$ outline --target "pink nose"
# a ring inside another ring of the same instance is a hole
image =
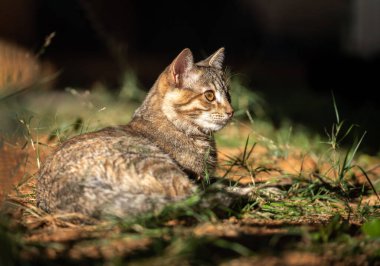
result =
[[[234,113],[234,112],[232,109],[231,111],[227,111],[226,114],[230,119],[233,115]]]

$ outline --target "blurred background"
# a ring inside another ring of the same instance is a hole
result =
[[[0,0],[0,39],[4,42],[13,44],[37,57],[31,64],[38,65],[39,72],[54,74],[51,89],[57,91],[70,87],[90,89],[101,82],[109,91],[118,92],[126,72],[133,72],[142,88],[148,90],[159,74],[183,48],[188,47],[193,51],[195,58],[200,60],[222,46],[226,48],[226,65],[230,67],[233,76],[265,101],[265,116],[279,127],[284,120],[303,125],[312,130],[324,134],[325,128],[330,128],[335,119],[332,93],[334,94],[341,119],[347,119],[349,124],[359,124],[359,132],[368,131],[363,144],[365,151],[374,154],[379,154],[380,144],[377,130],[380,112],[379,97],[377,91],[380,87],[380,0],[321,0],[315,1],[293,0],[273,0],[199,1],[87,0]]]

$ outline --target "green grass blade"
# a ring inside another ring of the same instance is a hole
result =
[[[248,134],[244,148],[244,149],[242,157],[242,163],[246,162],[245,161],[246,156],[247,152],[248,145],[249,141],[249,136]]]
[[[369,177],[366,172],[361,166],[357,165],[356,166],[362,173],[366,178],[371,187],[374,192],[376,196],[380,203],[380,197],[375,188],[375,187]]]
[[[349,154],[348,160],[347,161],[345,165],[343,166],[345,167],[347,166],[348,167],[350,166],[355,155],[356,154],[359,147],[364,138],[365,134],[366,136],[366,131],[365,131],[359,140],[355,145],[354,143],[354,148],[352,152],[350,154],[350,150],[347,154]]]
[[[351,125],[345,133],[337,142],[337,143],[341,143],[349,134],[356,125]],[[343,120],[341,124],[342,126],[343,124]]]
[[[338,125],[340,123],[340,119],[338,110],[334,94],[332,91],[333,104],[336,118],[337,122]]]

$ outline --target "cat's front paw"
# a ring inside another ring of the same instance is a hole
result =
[[[285,191],[282,190],[276,187],[264,187],[266,188],[262,188],[258,189],[258,196],[265,198],[269,200],[278,201],[283,200],[285,197]]]
[[[285,192],[276,187],[266,187],[262,188],[258,187],[226,187],[225,190],[229,193],[242,197],[255,198],[260,197],[271,200],[275,201],[279,201],[284,199],[285,195]]]

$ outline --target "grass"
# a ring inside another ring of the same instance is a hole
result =
[[[376,192],[379,183],[378,158],[372,157],[361,161],[360,146],[365,136],[365,132],[350,145],[344,142],[354,131],[354,127],[341,120],[335,100],[331,106],[336,115],[336,121],[326,136],[316,135],[297,125],[284,120],[280,128],[274,127],[265,114],[266,105],[263,99],[249,91],[241,82],[234,80],[233,98],[241,100],[232,102],[238,110],[236,118],[229,126],[217,135],[220,161],[215,177],[211,175],[195,195],[183,201],[167,206],[161,213],[151,213],[128,220],[111,218],[101,222],[76,215],[49,215],[35,207],[35,173],[52,147],[72,136],[110,125],[127,123],[143,94],[132,74],[128,74],[123,89],[115,96],[100,85],[87,92],[71,88],[62,93],[34,91],[8,98],[6,102],[0,102],[3,158],[19,153],[25,155],[25,161],[14,161],[12,165],[18,169],[18,179],[7,192],[11,195],[3,205],[3,217],[0,223],[0,245],[6,247],[0,249],[0,265],[82,264],[133,265],[208,265],[250,262],[282,262],[288,265],[296,265],[286,258],[303,254],[309,258],[308,264],[313,265],[313,257],[318,256],[324,264],[344,263],[349,262],[353,264],[374,263],[380,258],[379,237],[380,201]],[[233,188],[237,187],[250,188],[251,193],[243,197],[236,197],[232,206],[228,208],[218,203],[221,184]],[[41,101],[53,103],[41,107]]]

